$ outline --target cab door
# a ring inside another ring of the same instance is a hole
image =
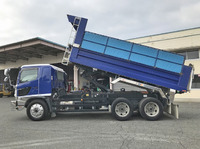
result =
[[[39,69],[37,68],[23,68],[20,72],[19,77],[18,75],[17,90],[17,96],[29,96],[38,94],[39,89],[38,86],[38,82],[39,78],[38,80]]]

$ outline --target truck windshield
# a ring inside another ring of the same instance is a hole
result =
[[[22,70],[20,78],[20,83],[31,81],[32,81],[37,79],[38,69],[36,68],[32,68],[34,69],[26,69]]]

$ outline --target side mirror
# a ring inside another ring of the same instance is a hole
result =
[[[8,76],[8,75],[10,71],[10,69],[5,69],[4,71],[4,75],[7,76]]]
[[[9,78],[8,80],[8,77],[5,77],[4,80],[4,82],[8,82]]]

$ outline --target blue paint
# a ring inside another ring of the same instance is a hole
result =
[[[85,32],[84,37],[83,41],[84,40],[86,40],[101,44],[106,45],[108,39],[109,38],[101,35],[100,35],[88,32]]]
[[[121,40],[105,36],[94,33],[89,32],[85,32],[82,43],[81,48],[86,49],[97,52],[106,54],[112,56],[117,57],[135,62],[154,67],[157,67],[161,69],[177,73],[181,73],[183,62],[184,64],[184,57],[180,55],[164,51],[149,47],[137,44],[136,44]]]
[[[156,67],[161,68],[159,69],[164,69],[170,71],[178,73],[181,72],[182,66],[183,65],[180,65],[169,62],[161,60],[157,60]]]
[[[103,54],[98,53],[96,52],[83,49],[73,48],[72,51],[70,59],[71,62],[99,69],[105,71],[131,78],[141,81],[143,81],[168,88],[171,88],[177,90],[187,90],[187,85],[188,81],[191,70],[191,67],[185,66],[184,67],[188,68],[188,73],[187,73],[180,75],[179,74],[157,68],[153,68],[149,66],[129,61],[119,58]],[[187,83],[184,84],[183,82],[187,82]],[[179,81],[182,80],[182,82]]]
[[[52,94],[52,91],[62,89],[66,89],[66,75],[63,70],[61,72],[63,75],[64,80],[59,80],[57,74],[58,70],[57,67],[50,65],[25,65],[27,66],[23,66],[19,73],[17,81],[17,96],[19,96],[19,90],[22,90],[26,88],[30,88],[30,91],[26,94],[21,96],[27,96],[41,94]],[[37,78],[36,78],[33,80],[28,81],[24,82],[20,82],[20,77],[22,72],[27,70],[29,71],[32,69],[37,69],[38,73],[37,74]]]
[[[129,52],[117,49],[109,47],[107,47],[105,51],[105,54],[117,57],[125,59],[128,59],[129,55]]]
[[[133,79],[150,83],[156,85],[177,90],[187,90],[188,81],[190,77],[191,67],[184,66],[184,57],[180,55],[145,46],[105,36],[90,32],[85,32],[84,28],[84,36],[78,37],[81,34],[77,34],[76,38],[78,38],[83,41],[81,41],[81,47],[77,48],[73,47],[70,58],[71,62],[95,68]],[[69,22],[73,22],[73,18],[72,20]],[[83,26],[86,26],[86,22]]]
[[[145,55],[148,56],[156,57],[158,52],[158,50],[153,48],[147,47],[142,45],[136,44],[134,44],[132,50],[132,52]]]
[[[130,57],[130,59],[131,61],[140,63],[151,66],[154,66],[155,64],[156,59],[154,58],[149,57],[137,54],[132,53]]]
[[[180,55],[172,53],[171,53],[164,51],[159,51],[159,53],[158,58],[164,60],[169,61],[173,63],[177,63],[182,65],[184,62],[184,57]]]
[[[111,47],[116,47],[114,48],[122,49],[127,51],[131,51],[132,43],[127,42],[125,41],[112,38],[109,37],[108,42],[108,44],[107,45]]]
[[[44,94],[51,93],[52,89],[51,81],[51,77],[53,70],[52,68],[48,67],[44,66],[46,67],[41,68],[40,66],[40,72],[39,77],[40,75],[39,83],[40,81],[39,86],[39,94]]]
[[[77,31],[75,41],[74,39],[74,43],[79,44],[83,43],[82,42],[85,31],[85,30],[87,23],[87,19],[83,18],[81,18],[81,20],[79,24],[79,27],[74,26],[75,30]],[[68,15],[67,14],[68,20],[72,25],[74,22],[74,21],[77,17],[76,16]],[[77,23],[76,21],[75,23]]]
[[[93,51],[100,52],[98,53],[103,53],[105,48],[105,46],[98,44],[86,41],[83,41],[82,43],[82,47],[83,49],[87,49]]]

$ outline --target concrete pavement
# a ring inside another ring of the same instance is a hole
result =
[[[143,119],[138,115],[134,116],[128,121],[118,121],[112,118],[111,114],[107,113],[70,113],[57,115],[57,117],[46,121],[34,122],[27,118],[25,110],[19,112],[10,110],[10,100],[13,98],[8,98],[0,98],[0,149],[15,149],[28,148],[32,149],[36,148],[45,149],[65,148],[76,149],[96,149],[101,148],[120,149],[161,149],[200,149],[200,103],[178,103],[180,106],[179,113],[180,111],[180,119],[178,120],[172,118],[166,115],[159,121],[147,121]]]

